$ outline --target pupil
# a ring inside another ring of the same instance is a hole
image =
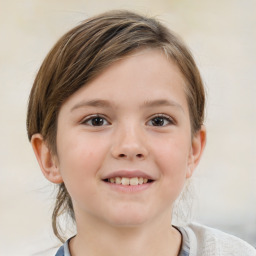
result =
[[[96,117],[98,118],[93,118],[92,120],[92,124],[95,126],[99,126],[103,125],[103,121],[104,122],[102,118]]]
[[[165,119],[161,118],[157,117],[159,118],[154,118],[153,120],[153,124],[156,126],[162,126],[164,124],[164,120]]]

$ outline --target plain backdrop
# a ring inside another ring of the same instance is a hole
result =
[[[192,51],[198,64],[207,89],[207,109],[206,124],[208,135],[206,150],[196,173],[195,182],[196,191],[195,200],[196,209],[195,220],[238,236],[256,246],[256,98],[256,0],[227,0],[223,1],[203,0],[194,1],[188,0],[131,0],[127,1],[117,0],[60,0],[0,0],[0,256],[54,255],[54,250],[46,251],[59,244],[51,230],[51,214],[54,196],[54,187],[45,180],[39,168],[27,138],[25,125],[28,96],[36,73],[44,57],[59,37],[82,20],[92,15],[111,9],[129,9],[157,17],[184,39]]]

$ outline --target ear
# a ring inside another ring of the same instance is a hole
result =
[[[47,144],[44,140],[42,135],[40,134],[34,134],[31,139],[31,143],[38,162],[40,166],[41,170],[44,175],[50,182],[58,184],[62,183],[63,181],[62,177],[59,170],[58,165],[57,156],[53,155],[50,150]]]
[[[205,147],[206,141],[206,131],[205,126],[201,126],[201,129],[193,136],[192,140],[191,149],[189,157],[187,175],[186,173],[186,178],[190,178],[192,175],[201,158],[203,152]]]

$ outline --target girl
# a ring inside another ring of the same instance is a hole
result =
[[[206,138],[206,132],[203,124],[205,99],[204,89],[198,69],[189,51],[179,38],[156,20],[125,11],[112,11],[89,19],[65,34],[52,49],[44,61],[36,77],[30,96],[27,117],[27,125],[28,135],[42,172],[49,181],[58,184],[58,192],[52,218],[53,230],[57,237],[64,242],[57,227],[57,218],[64,212],[68,212],[76,224],[77,234],[65,242],[55,256],[81,255],[108,256],[130,255],[165,256],[183,255],[256,255],[256,251],[251,246],[237,238],[197,224],[190,224],[180,227],[170,225],[174,203],[180,194],[186,181],[192,176],[204,149]]]

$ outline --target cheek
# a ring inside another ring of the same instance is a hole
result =
[[[168,193],[174,195],[174,197],[177,197],[181,191],[184,185],[186,179],[186,175],[188,166],[189,148],[187,141],[183,140],[179,140],[169,139],[164,142],[159,149],[155,151],[155,155],[156,163],[160,171],[160,175],[162,176],[163,185]]]
[[[99,179],[97,179],[98,171],[100,168],[101,159],[103,156],[102,152],[103,148],[101,144],[94,143],[93,145],[90,140],[91,139],[85,140],[81,138],[77,141],[74,136],[71,140],[67,140],[60,143],[59,152],[59,166],[62,177],[68,192],[72,199],[75,209],[77,202],[87,202],[86,204],[93,205],[96,200],[94,200],[96,195],[95,188]],[[85,200],[89,200],[88,202]]]
[[[90,178],[91,179],[96,177],[101,164],[105,156],[106,151],[106,145],[98,138],[91,138],[94,136],[87,136],[87,137],[79,135],[71,135],[67,136],[62,136],[62,140],[58,144],[58,150],[59,166],[64,182],[68,186],[76,186],[78,183],[80,187],[85,187],[85,182],[88,188]],[[93,182],[92,179],[90,182]]]
[[[167,174],[171,174],[176,175],[181,172],[185,170],[188,164],[189,152],[189,147],[187,142],[183,140],[176,140],[168,139],[163,143],[161,145],[155,152],[156,157],[155,158],[158,164],[163,167],[163,172]]]

